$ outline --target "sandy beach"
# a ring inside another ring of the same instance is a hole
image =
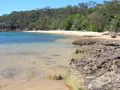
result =
[[[108,32],[103,33],[93,32],[88,32],[84,31],[86,32],[80,31],[69,31],[55,30],[44,31],[40,30],[35,30],[37,31],[24,31],[27,32],[40,33],[44,33],[55,34],[59,34],[68,35],[81,36],[87,36],[85,35],[90,36],[100,36]]]
[[[32,32],[33,33],[61,34],[62,35],[70,36],[70,37],[73,36],[73,39],[74,37],[93,37],[93,38],[112,39],[112,40],[119,40],[120,39],[120,36],[119,37],[120,33],[118,33],[118,36],[116,38],[111,38],[111,36],[109,35],[109,31],[106,31],[106,32],[89,32],[89,31],[62,31],[62,30],[49,30],[49,31],[36,30],[36,31],[25,31],[25,32]],[[75,38],[74,40],[78,38]],[[78,39],[79,39],[79,38]]]

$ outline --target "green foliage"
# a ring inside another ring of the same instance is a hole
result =
[[[105,23],[105,19],[103,15],[102,14],[98,12],[93,12],[95,13],[92,13],[90,17],[91,21],[91,22],[93,25],[94,26],[95,26],[98,32],[102,32],[104,28]]]
[[[72,25],[71,30],[75,31],[76,30],[75,25]]]
[[[105,1],[103,4],[97,4],[94,2],[83,3],[79,3],[78,5],[73,6],[69,5],[65,7],[61,8],[52,8],[46,7],[46,8],[29,11],[24,11],[17,12],[15,11],[10,14],[6,15],[0,16],[0,31],[14,31],[33,30],[55,30],[59,29],[70,30],[85,30],[92,31],[101,32],[109,30],[114,27],[115,27],[116,31],[120,31],[120,1],[118,0],[113,0],[109,1]],[[112,24],[112,27],[111,24],[112,23],[114,18],[116,20],[116,24]]]
[[[87,30],[90,31],[98,32],[98,30],[96,26],[92,24],[89,25]]]
[[[117,32],[118,28],[118,20],[114,18],[113,20],[112,18],[111,26],[110,27],[110,31],[113,32]]]
[[[120,15],[118,15],[116,16],[117,22],[117,32],[120,32]]]
[[[57,30],[60,29],[60,21],[55,19],[52,19],[50,25],[49,24],[49,29],[53,30]]]
[[[75,16],[74,14],[73,24],[77,30],[81,30],[81,25],[80,27],[81,23],[80,25],[81,21],[81,15],[80,14],[76,14]]]
[[[72,26],[72,19],[68,17],[69,18],[64,19],[61,24],[61,28],[65,30],[70,30]]]

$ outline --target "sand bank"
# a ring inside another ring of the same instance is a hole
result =
[[[95,32],[81,31],[68,31],[54,30],[45,31],[39,30],[35,30],[37,31],[24,31],[26,32],[39,33],[53,34],[57,34],[66,35],[76,36],[80,37],[78,36],[83,37],[91,37],[96,38],[109,39],[116,40],[120,40],[120,33],[118,33],[117,38],[111,38],[111,36],[110,36],[108,31],[104,32]]]
[[[56,34],[61,34],[70,35],[83,36],[87,36],[85,35],[90,36],[100,36],[108,32],[101,33],[97,32],[88,32],[84,31],[86,32],[80,31],[66,31],[56,30],[44,31],[38,30],[36,31],[24,31],[27,32],[39,33],[43,33]]]

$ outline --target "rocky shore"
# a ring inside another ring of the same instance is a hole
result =
[[[120,90],[120,41],[100,39],[87,38],[83,38],[79,40],[73,42],[74,45],[79,45],[79,47],[75,52],[75,57],[71,59],[70,66],[70,75],[76,77],[78,80],[79,85],[81,85],[82,86],[79,86],[78,90],[113,90]],[[81,84],[82,82],[82,85]],[[84,87],[86,88],[83,88]]]

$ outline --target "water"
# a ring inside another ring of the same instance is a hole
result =
[[[68,39],[61,35],[43,34],[34,33],[18,32],[0,32],[0,81],[0,90],[26,90],[31,87],[34,88],[29,90],[43,90],[43,88],[41,87],[45,87],[45,89],[44,90],[49,90],[50,86],[49,84],[53,84],[52,90],[64,90],[60,88],[65,86],[59,82],[58,83],[47,80],[47,73],[51,70],[56,68],[60,68],[64,69],[68,67],[69,61],[67,61],[71,59],[71,57],[70,57],[74,49],[74,48],[71,43],[71,39],[70,42]],[[35,85],[37,88],[39,85],[39,89],[34,89]],[[56,89],[55,88],[55,83],[56,85]]]
[[[63,36],[58,35],[44,34],[33,33],[19,32],[0,32],[0,44],[16,43],[28,43],[43,42],[51,42],[57,39],[63,38]]]

